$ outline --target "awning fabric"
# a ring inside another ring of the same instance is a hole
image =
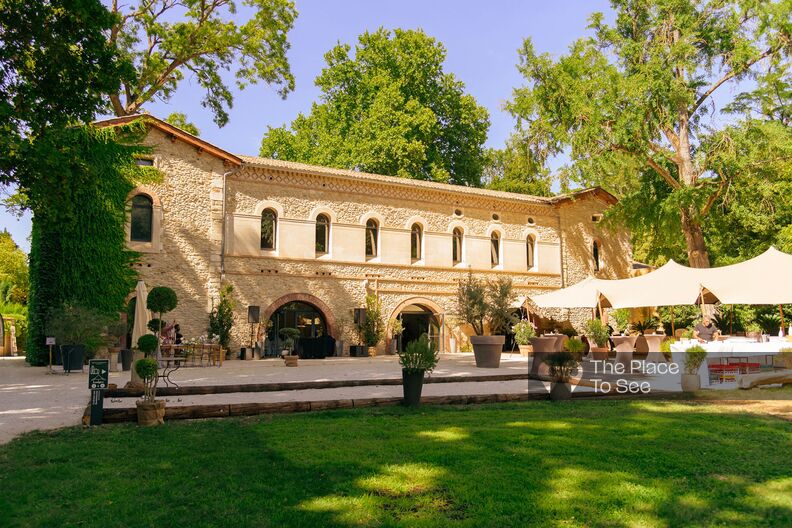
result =
[[[771,248],[760,256],[734,265],[703,269],[686,267],[671,260],[663,266],[647,274],[628,279],[608,280],[589,277],[573,286],[530,298],[540,308],[592,308],[596,307],[631,308],[654,306],[690,305],[702,302],[711,304],[719,301],[726,304],[792,304],[792,282],[788,279],[792,270],[792,256]]]

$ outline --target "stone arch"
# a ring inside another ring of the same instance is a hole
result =
[[[415,296],[406,299],[399,303],[391,313],[389,318],[384,322],[389,323],[399,315],[407,307],[413,305],[419,305],[430,311],[434,315],[443,314],[445,311],[442,306],[432,300],[425,297]],[[450,333],[450,329],[445,321],[441,329],[444,340],[440,351],[444,351],[448,349],[448,340]],[[390,328],[390,324],[386,324],[387,328],[385,338],[387,350],[391,351],[391,343],[394,339]]]
[[[273,302],[261,313],[260,320],[265,322],[269,320],[275,312],[277,310],[284,305],[291,302],[304,302],[315,306],[324,316],[327,327],[328,334],[334,338],[338,339],[336,321],[333,312],[322,300],[310,294],[304,293],[292,293],[283,296],[277,299]]]
[[[284,209],[282,205],[278,202],[270,200],[260,200],[257,204],[254,210],[254,214],[260,218],[265,209],[271,209],[275,211],[279,219],[284,216]]]

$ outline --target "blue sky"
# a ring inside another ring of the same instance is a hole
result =
[[[487,146],[501,147],[515,125],[511,116],[502,110],[503,103],[509,99],[513,88],[521,85],[523,81],[516,69],[517,51],[525,37],[532,37],[537,50],[559,55],[575,40],[585,34],[588,16],[595,11],[610,12],[608,2],[601,0],[486,0],[296,0],[298,17],[289,37],[291,44],[289,59],[297,87],[284,101],[265,85],[250,86],[244,91],[235,90],[235,102],[227,125],[220,130],[212,121],[212,115],[199,105],[203,92],[188,76],[168,103],[156,102],[145,107],[152,114],[163,117],[172,112],[184,112],[199,128],[203,138],[235,153],[255,155],[267,126],[279,126],[290,121],[300,112],[307,112],[320,93],[313,82],[324,66],[323,54],[339,42],[355,45],[358,34],[381,27],[389,28],[419,28],[444,43],[447,49],[445,70],[456,75],[480,104],[489,110],[491,122]],[[29,248],[30,218],[16,219],[3,210],[0,214],[0,229],[7,228],[26,252]]]

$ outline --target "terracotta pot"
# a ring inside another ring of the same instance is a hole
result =
[[[520,353],[523,357],[529,357],[532,355],[533,351],[533,347],[530,345],[518,345]]]
[[[137,410],[138,424],[142,426],[150,426],[159,425],[164,423],[165,407],[165,400],[157,400],[153,402],[147,402],[137,401]]]
[[[681,383],[682,391],[688,392],[696,391],[701,389],[701,380],[699,374],[682,374],[681,379]]]
[[[473,347],[476,365],[479,368],[497,368],[499,367],[502,350],[505,340],[505,336],[471,336],[470,341]]]
[[[608,360],[609,349],[606,347],[591,347],[590,352],[593,360]]]
[[[550,392],[550,399],[554,401],[568,400],[571,399],[571,383],[566,383],[552,382]]]
[[[287,367],[296,367],[298,366],[298,362],[299,356],[295,355],[284,355],[283,358]]]

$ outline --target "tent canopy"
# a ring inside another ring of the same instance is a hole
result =
[[[633,278],[613,280],[607,280],[589,277],[572,286],[549,293],[532,297],[532,301],[541,308],[592,308],[596,307],[631,308],[655,306],[691,305],[700,303],[711,304],[719,301],[726,304],[792,304],[792,282],[785,277],[792,271],[792,255],[781,252],[772,247],[761,255],[738,264],[714,268],[692,268],[678,264],[672,260],[652,272]]]

